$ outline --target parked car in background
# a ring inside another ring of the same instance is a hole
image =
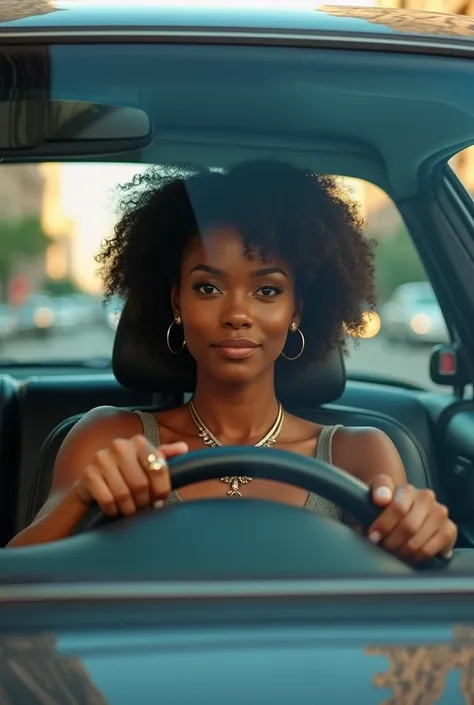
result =
[[[73,293],[68,296],[68,298],[77,309],[82,323],[86,324],[86,325],[99,323],[101,319],[101,304],[99,299],[86,293]]]
[[[18,329],[18,318],[14,309],[10,306],[6,304],[0,304],[0,342],[3,342],[14,336]]]
[[[124,304],[122,300],[118,297],[114,296],[110,300],[103,308],[103,319],[107,327],[113,331],[117,329],[118,324]]]
[[[382,331],[387,339],[391,342],[414,344],[426,343],[435,345],[449,342],[449,333],[443,315],[431,286],[428,282],[411,282],[402,285],[395,290],[390,298],[381,308]]]
[[[40,336],[52,333],[55,322],[55,314],[51,296],[44,294],[34,294],[23,304],[17,309],[18,323],[18,332],[21,334],[32,334]]]
[[[71,297],[67,296],[60,296],[51,298],[51,306],[54,317],[53,323],[55,332],[65,331],[89,323],[87,319],[87,313],[83,305]]]

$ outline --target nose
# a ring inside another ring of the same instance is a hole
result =
[[[251,303],[248,296],[235,295],[227,297],[226,305],[222,313],[222,325],[225,327],[229,327],[235,329],[249,328],[252,326]]]

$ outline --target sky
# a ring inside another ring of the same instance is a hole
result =
[[[64,214],[75,221],[76,229],[72,255],[75,272],[81,284],[89,288],[96,288],[98,283],[95,276],[96,266],[94,256],[98,251],[101,241],[111,233],[115,221],[114,202],[113,192],[119,184],[127,181],[141,169],[138,165],[120,164],[95,164],[78,164],[62,165],[61,170],[61,207]]]

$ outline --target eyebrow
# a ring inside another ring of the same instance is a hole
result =
[[[273,274],[281,274],[287,278],[287,273],[280,267],[274,266],[276,267],[270,267],[259,269],[252,273],[253,277],[267,276]],[[202,264],[200,264],[195,266],[190,270],[190,274],[197,271],[201,271],[217,276],[225,277],[225,272],[218,268]]]
[[[225,273],[221,270],[217,268],[202,264],[200,264],[195,266],[190,270],[190,274],[197,271],[201,271],[218,276],[225,276]]]
[[[273,274],[281,274],[286,277],[287,277],[287,275],[285,271],[280,267],[275,266],[273,267],[269,267],[257,270],[254,274],[253,276],[267,276]]]

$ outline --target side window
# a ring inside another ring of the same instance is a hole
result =
[[[474,146],[470,146],[457,154],[449,160],[449,164],[468,192],[470,192],[474,197]]]
[[[449,341],[449,335],[442,313],[417,252],[396,206],[382,190],[372,184],[359,180],[345,179],[354,197],[360,202],[366,223],[366,235],[376,241],[376,277],[379,301],[375,314],[368,319],[366,336],[354,346],[349,341],[349,354],[347,366],[349,376],[366,376],[398,382],[403,382],[438,390],[450,392],[450,387],[442,388],[432,382],[429,373],[430,354],[434,345]]]

